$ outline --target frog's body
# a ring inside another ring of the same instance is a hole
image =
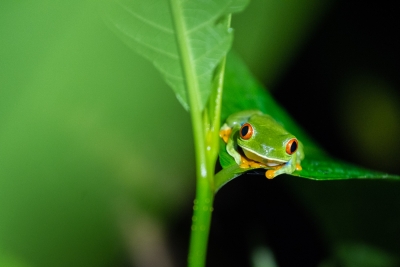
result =
[[[281,125],[268,115],[264,114],[257,110],[247,110],[230,115],[221,129],[220,134],[226,143],[227,152],[233,157],[238,165],[243,168],[264,168],[269,170],[266,173],[267,178],[273,178],[280,174],[286,173],[290,174],[296,170],[301,170],[300,162],[304,157],[302,144],[297,140],[295,136],[286,131]]]

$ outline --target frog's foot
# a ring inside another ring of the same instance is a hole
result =
[[[227,143],[230,135],[232,131],[232,129],[228,127],[226,128],[223,127],[220,131],[219,134],[219,136],[223,139],[225,143]]]
[[[296,169],[297,171],[301,171],[302,169],[301,165],[297,163],[296,165]]]
[[[290,174],[297,170],[298,171],[302,170],[302,168],[300,164],[298,162],[295,166],[286,164],[279,165],[270,170],[267,170],[265,174],[266,178],[271,179],[281,174]]]
[[[248,158],[241,156],[241,164],[238,166],[241,168],[263,168],[267,166],[263,164],[255,161],[249,160]]]
[[[276,177],[279,173],[275,173],[278,171],[277,170],[281,169],[283,165],[279,165],[275,167],[273,168],[275,169],[267,170],[265,174],[265,175],[267,179],[272,179]]]
[[[266,178],[268,179],[272,179],[276,177],[275,172],[275,170],[267,170],[265,174]]]

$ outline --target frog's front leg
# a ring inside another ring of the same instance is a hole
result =
[[[234,159],[237,164],[242,168],[259,168],[265,166],[252,161],[251,161],[241,155],[237,150],[237,145],[235,141],[234,140],[234,135],[232,132],[232,128],[231,128],[226,124],[224,124],[221,129],[220,132],[220,136],[226,144],[226,149],[229,155],[231,155]],[[236,132],[237,130],[237,125],[235,128]]]
[[[296,170],[301,170],[300,162],[297,161],[297,154],[295,153],[291,159],[286,163],[284,165],[277,168],[273,170],[267,170],[265,174],[266,178],[271,179],[272,179],[281,174],[290,174],[294,172]]]

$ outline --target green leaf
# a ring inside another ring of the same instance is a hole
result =
[[[150,60],[161,73],[166,81],[173,89],[178,99],[185,108],[189,110],[188,97],[186,91],[186,84],[182,66],[183,58],[179,51],[179,47],[186,47],[188,52],[185,59],[190,61],[195,73],[200,94],[200,106],[203,110],[211,91],[211,85],[214,69],[229,50],[232,42],[233,34],[231,29],[226,29],[224,23],[228,14],[240,11],[246,6],[248,0],[229,0],[207,1],[193,0],[189,1],[175,0],[103,0],[106,19],[107,23],[122,40],[137,52]],[[182,36],[176,37],[175,25],[184,31]],[[175,7],[171,13],[170,6]]]
[[[272,116],[290,132],[294,134],[304,145],[305,158],[301,163],[303,170],[294,172],[291,175],[309,179],[320,180],[361,179],[371,178],[374,179],[400,179],[400,175],[392,175],[380,172],[369,170],[346,163],[332,158],[315,143],[295,122],[274,100],[267,90],[254,78],[241,60],[233,53],[229,53],[227,60],[225,79],[225,86],[222,104],[221,119],[223,123],[230,114],[243,110],[250,109],[258,109],[267,114]],[[253,169],[243,169],[239,168],[231,156],[226,151],[224,142],[220,142],[220,162],[223,170],[215,176],[215,187],[216,191],[229,181],[243,173]]]

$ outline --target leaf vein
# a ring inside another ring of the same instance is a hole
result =
[[[178,59],[178,56],[175,54],[170,53],[157,47],[143,41],[139,38],[130,34],[129,33],[129,32],[124,29],[124,28],[117,24],[115,24],[115,27],[121,31],[123,33],[130,38],[131,38],[140,45],[144,46],[154,51],[164,55],[173,59]]]
[[[119,5],[129,13],[135,17],[143,22],[148,24],[149,25],[166,33],[170,34],[174,34],[173,30],[169,28],[163,26],[153,22],[154,21],[149,20],[142,16],[132,10],[127,6],[122,3],[118,0],[115,0]]]
[[[217,13],[206,21],[197,25],[194,27],[190,29],[188,29],[186,33],[189,34],[208,25],[208,24],[212,24],[213,20],[214,21],[221,16],[221,14],[217,12]],[[231,4],[231,1],[229,1],[223,8],[222,10],[226,10]]]

